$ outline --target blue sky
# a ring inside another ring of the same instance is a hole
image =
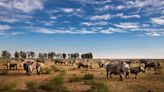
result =
[[[53,51],[57,53],[61,53],[63,52],[70,53],[77,52],[81,53],[92,52],[96,58],[164,58],[164,0],[0,0],[0,50],[8,50],[12,52],[19,50],[29,51],[33,50],[37,52],[46,52]]]

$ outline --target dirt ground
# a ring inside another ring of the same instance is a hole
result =
[[[91,87],[87,85],[83,82],[72,82],[74,83],[68,82],[68,81],[70,77],[75,76],[79,76],[83,77],[86,73],[90,73],[94,74],[95,80],[100,80],[105,82],[105,85],[106,83],[108,87],[111,92],[148,92],[149,90],[153,90],[153,92],[164,92],[164,68],[161,68],[161,69],[157,71],[151,70],[146,70],[146,72],[145,73],[141,73],[138,75],[138,79],[136,79],[135,80],[134,75],[130,75],[130,78],[123,80],[125,81],[120,81],[119,78],[119,76],[115,75],[114,74],[112,79],[106,79],[106,73],[105,69],[103,69],[99,68],[97,63],[94,62],[94,66],[93,69],[86,70],[82,69],[83,70],[77,69],[75,68],[77,67],[71,66],[56,65],[56,66],[60,68],[60,69],[64,69],[66,71],[64,75],[63,74],[65,86],[72,92],[84,92],[90,88]],[[8,81],[15,82],[16,84],[16,89],[18,90],[22,90],[26,89],[26,82],[29,81],[35,81],[41,84],[51,79],[55,76],[60,74],[62,72],[52,72],[49,74],[47,74],[37,75],[35,71],[33,72],[32,76],[27,76],[24,71],[23,68],[18,66],[18,70],[9,70],[9,73],[6,75],[0,75],[0,83],[6,82]],[[52,61],[46,61],[46,67],[50,67],[51,65],[55,65]],[[3,62],[0,61],[0,69],[6,69]],[[160,60],[161,66],[162,67],[164,67],[164,60]],[[135,66],[138,64],[131,64]],[[96,61],[95,59],[94,61]]]

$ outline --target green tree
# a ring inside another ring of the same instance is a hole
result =
[[[19,59],[20,55],[20,53],[16,51],[16,52],[14,53],[15,59]]]
[[[26,52],[22,51],[20,51],[20,54],[21,58],[26,59],[27,55],[26,56]]]
[[[1,57],[4,59],[9,59],[11,57],[11,53],[6,50],[4,51],[2,51]]]

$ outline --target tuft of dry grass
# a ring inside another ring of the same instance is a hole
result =
[[[60,71],[60,75],[63,76],[67,73],[65,69],[61,69]]]
[[[141,85],[137,84],[138,85],[134,85],[128,86],[128,89],[132,90],[134,92],[146,92],[147,90],[147,88]]]
[[[8,74],[8,70],[4,69],[2,70],[0,70],[0,75],[7,75]]]
[[[0,92],[14,92],[15,91],[16,83],[14,82],[4,82],[6,83],[1,83],[0,86]]]
[[[83,80],[83,78],[82,77],[74,76],[76,77],[71,77],[69,78],[69,82],[82,82]]]
[[[53,79],[46,83],[42,85],[40,85],[40,89],[45,90],[43,91],[54,92],[69,92],[67,88],[64,86],[62,85],[64,85],[64,81],[62,77],[61,76],[57,76],[53,78]]]
[[[59,68],[53,65],[51,67],[54,72],[59,72],[61,70]]]
[[[83,79],[86,80],[93,80],[94,79],[94,75],[90,73],[88,73],[84,75]]]
[[[34,81],[28,81],[26,84],[26,86],[28,90],[28,92],[37,92],[38,86],[38,84]]]
[[[48,68],[44,68],[42,71],[43,74],[50,74],[52,70],[53,69]]]
[[[109,92],[108,86],[103,82],[101,81],[96,81],[94,80],[90,82],[90,84],[91,88],[86,92]]]

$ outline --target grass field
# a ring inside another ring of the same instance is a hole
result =
[[[18,70],[8,70],[8,73],[5,75],[0,75],[0,84],[10,83],[14,83],[15,85],[14,90],[17,92],[25,92],[28,90],[27,83],[27,82],[32,81],[32,83],[30,84],[37,85],[41,85],[46,83],[50,81],[56,76],[61,76],[63,80],[63,86],[69,90],[71,92],[88,92],[88,90],[90,90],[92,85],[91,84],[92,81],[96,81],[101,82],[107,87],[109,92],[149,92],[147,91],[154,92],[164,92],[164,68],[161,68],[161,69],[157,71],[151,70],[146,70],[146,72],[145,73],[141,73],[138,75],[138,79],[134,79],[134,75],[130,75],[130,78],[123,80],[125,81],[120,81],[119,78],[119,76],[115,75],[114,74],[112,79],[106,79],[106,73],[105,69],[101,69],[99,68],[97,63],[94,63],[94,65],[93,69],[87,69],[89,70],[81,69],[76,69],[76,67],[72,66],[55,65],[54,63],[50,61],[46,61],[46,66],[47,68],[51,68],[51,71],[46,74],[37,75],[35,70],[32,75],[33,76],[27,76],[24,71],[23,68],[18,66]],[[1,59],[0,68],[1,71],[7,68],[4,65],[4,63]],[[91,74],[93,78],[86,80],[84,78],[85,74]],[[164,67],[164,60],[160,60],[161,66],[162,67]],[[49,92],[47,91],[41,90],[38,88],[40,90],[35,90],[38,92]],[[104,92],[102,91],[90,91],[93,92]],[[135,66],[138,64],[131,64]],[[52,66],[56,66],[54,68],[50,67]],[[58,91],[61,92],[65,92],[63,91]]]

